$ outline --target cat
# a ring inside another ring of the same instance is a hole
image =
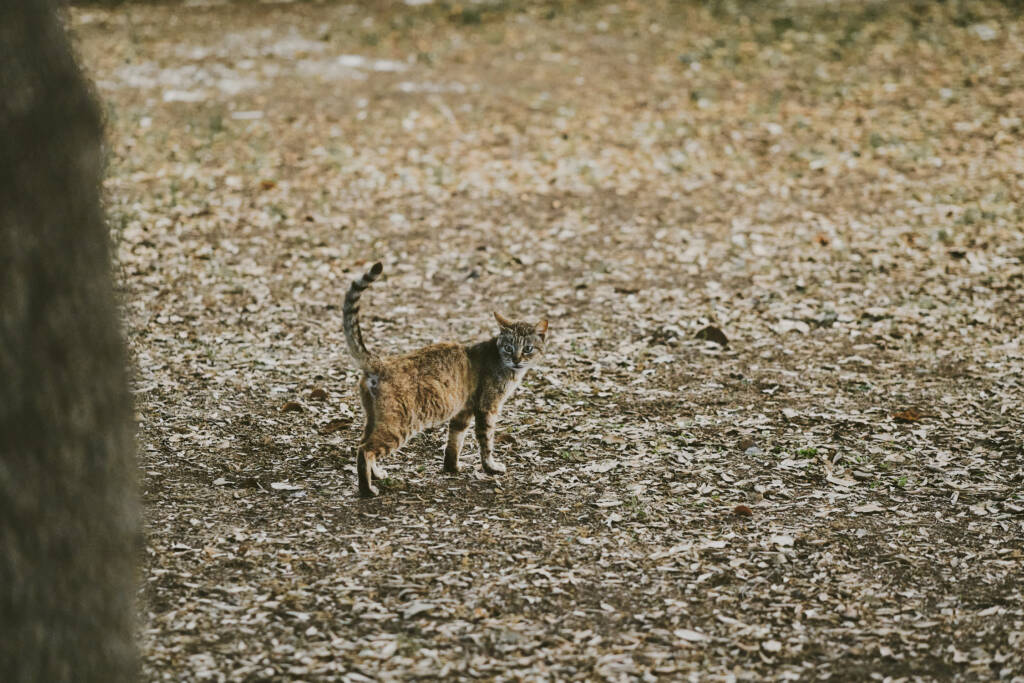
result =
[[[507,468],[495,458],[493,450],[495,425],[504,402],[513,393],[525,374],[543,356],[548,328],[547,319],[537,323],[513,322],[494,312],[499,328],[498,336],[469,346],[448,342],[434,344],[401,356],[380,357],[368,351],[363,341],[358,315],[360,296],[384,271],[379,262],[349,287],[343,306],[343,321],[348,350],[363,373],[357,387],[367,420],[357,451],[357,469],[359,492],[362,497],[375,497],[379,492],[373,481],[386,478],[379,461],[425,428],[447,421],[449,431],[444,456],[444,472],[457,474],[460,470],[459,458],[470,421],[473,417],[484,470],[491,475],[503,474]]]

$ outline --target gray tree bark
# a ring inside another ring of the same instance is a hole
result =
[[[134,562],[139,539],[131,404],[126,382],[125,358],[109,271],[108,241],[99,194],[102,165],[100,113],[76,64],[53,0],[0,0],[0,678],[7,683],[73,681],[115,682],[134,679],[137,665],[134,643]]]

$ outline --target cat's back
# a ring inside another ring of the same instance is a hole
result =
[[[379,380],[378,396],[380,401],[402,407],[401,411],[411,430],[416,431],[426,426],[448,420],[463,407],[475,391],[476,383],[465,347],[455,343],[446,342],[431,345],[403,355],[390,357],[383,362]]]
[[[388,358],[385,362],[392,374],[425,379],[462,378],[467,376],[470,368],[468,355],[464,346],[454,342],[442,342],[426,346],[409,353]]]

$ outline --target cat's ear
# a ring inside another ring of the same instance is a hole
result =
[[[543,339],[547,333],[548,327],[548,321],[545,319],[538,322],[535,326],[535,333]]]
[[[513,327],[514,323],[505,318],[495,311],[493,314],[498,324],[504,329],[509,329]]]

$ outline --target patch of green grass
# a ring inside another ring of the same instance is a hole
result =
[[[464,25],[476,25],[482,23],[482,12],[476,8],[463,8],[461,12],[458,15],[458,21]]]
[[[809,458],[816,456],[818,453],[818,449],[814,447],[804,447],[806,448],[801,448],[796,451],[797,455],[802,457]]]
[[[585,459],[581,454],[568,451],[569,450],[558,451],[558,457],[563,460],[569,462],[583,462]]]
[[[796,24],[792,18],[788,16],[779,16],[771,19],[772,28],[775,34],[776,38],[781,38],[786,31],[794,28]]]
[[[956,219],[955,224],[960,225],[972,225],[978,222],[978,213],[976,209],[972,208],[969,208]]]
[[[635,519],[644,520],[648,518],[648,511],[646,505],[635,495],[631,495],[626,499],[625,504],[626,509],[632,514]]]
[[[381,488],[388,490],[398,490],[405,487],[405,482],[401,479],[392,476],[388,476],[383,479],[377,481]]]

